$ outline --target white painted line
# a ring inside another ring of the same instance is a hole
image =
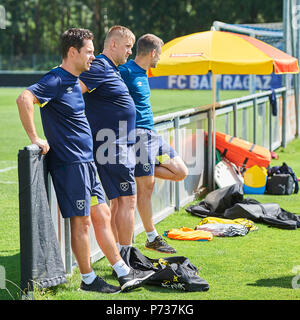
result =
[[[0,184],[17,184],[17,182],[13,181],[0,181]]]
[[[0,173],[9,171],[17,168],[17,166],[10,166],[12,167],[3,168],[5,169],[0,169]]]

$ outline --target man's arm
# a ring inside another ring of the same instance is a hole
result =
[[[79,81],[81,88],[82,94],[88,92],[90,93],[96,89],[100,86],[105,82],[107,77],[106,72],[106,68],[105,63],[101,60],[95,59],[92,63],[90,69],[81,73],[79,77]]]
[[[50,148],[47,141],[42,139],[38,137],[35,126],[34,121],[34,104],[39,102],[37,98],[33,94],[30,90],[24,90],[19,96],[16,101],[18,106],[19,114],[22,124],[26,132],[32,143],[38,145],[42,150],[42,154],[46,154]]]
[[[88,87],[79,79],[79,81],[81,88],[82,94],[86,93],[88,91]]]

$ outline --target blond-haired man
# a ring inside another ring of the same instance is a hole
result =
[[[97,169],[105,192],[109,200],[112,214],[112,226],[116,241],[120,246],[131,246],[134,230],[134,214],[136,203],[136,187],[134,177],[135,158],[134,153],[135,134],[134,136],[136,114],[134,102],[118,70],[118,66],[125,63],[132,52],[132,48],[135,42],[135,36],[129,29],[123,26],[116,25],[110,28],[105,38],[103,51],[93,62],[89,71],[84,72],[80,77],[86,104],[86,114],[92,130],[94,146],[94,153]]]

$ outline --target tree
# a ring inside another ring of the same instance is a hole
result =
[[[229,23],[243,23],[278,22],[282,21],[282,0],[263,1],[259,0],[249,0],[245,1],[235,0],[150,0],[50,0],[3,0],[2,4],[6,9],[7,28],[0,31],[0,54],[2,58],[2,66],[9,56],[18,56],[23,63],[25,56],[34,54],[38,57],[44,56],[46,61],[35,66],[44,70],[59,62],[59,40],[62,32],[71,27],[89,28],[95,35],[94,44],[96,53],[101,52],[105,35],[109,27],[116,24],[127,26],[134,32],[137,38],[145,33],[154,33],[160,37],[166,42],[176,37],[200,31],[209,30],[214,21],[218,20]],[[10,63],[7,67],[21,67],[16,64]]]

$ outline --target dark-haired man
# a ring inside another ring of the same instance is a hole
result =
[[[183,180],[187,174],[187,168],[182,160],[169,144],[164,141],[160,135],[158,135],[154,128],[153,114],[151,109],[150,96],[150,89],[148,81],[147,72],[148,68],[155,68],[159,60],[163,41],[158,37],[152,34],[145,34],[138,39],[137,44],[137,52],[135,60],[131,60],[119,67],[121,75],[127,86],[136,106],[136,157],[135,176],[137,187],[137,206],[147,235],[146,248],[165,253],[174,253],[177,251],[166,243],[158,233],[153,223],[152,212],[151,198],[155,182],[154,177],[176,181]]]
[[[91,63],[94,58],[93,34],[88,30],[84,29],[72,28],[63,33],[61,39],[63,60],[61,66],[53,69],[42,77],[39,81],[21,93],[17,100],[20,118],[27,134],[33,144],[37,144],[47,156],[48,165],[53,182],[61,212],[64,218],[70,218],[71,230],[71,245],[82,277],[81,290],[114,293],[121,291],[127,291],[140,285],[150,274],[140,273],[127,267],[121,258],[115,242],[110,223],[110,211],[107,205],[99,182],[93,156],[93,144],[91,132],[85,113],[85,106],[78,78],[83,71],[89,70]],[[97,241],[100,247],[117,274],[121,288],[107,283],[101,278],[95,274],[91,266],[90,259],[89,228],[92,220]],[[34,124],[33,113],[35,103],[40,105],[41,116],[44,131],[47,141],[39,138]]]

